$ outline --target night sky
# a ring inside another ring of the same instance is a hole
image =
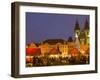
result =
[[[76,20],[78,20],[79,24],[81,29],[83,29],[86,18],[89,22],[89,15],[76,15],[72,14],[74,15],[70,14],[60,14],[44,13],[36,13],[26,12],[26,44],[33,42],[39,43],[40,42],[47,39],[62,39],[67,40],[69,36],[73,36],[72,37],[74,36],[74,31]]]

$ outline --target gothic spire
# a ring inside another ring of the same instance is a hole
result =
[[[89,30],[89,21],[88,23],[87,18],[84,25],[84,30]]]
[[[80,29],[78,21],[76,21],[75,25],[75,29],[73,30],[80,30]]]

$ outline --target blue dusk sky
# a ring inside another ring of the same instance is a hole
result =
[[[63,39],[67,41],[67,40],[71,35],[73,39],[74,35],[74,30],[76,21],[78,21],[81,29],[83,29],[84,25],[84,24],[87,18],[87,21],[89,21],[89,15],[82,15],[66,14],[60,14],[44,13],[38,13],[26,12],[26,44],[33,42],[34,42],[38,43],[47,39]]]

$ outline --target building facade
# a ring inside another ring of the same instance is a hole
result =
[[[52,49],[56,49],[58,53],[57,52],[58,56],[60,53],[61,57],[62,55],[63,57],[68,55],[68,47],[67,42],[61,39],[48,39],[50,40],[46,40],[41,43],[39,47],[40,49],[41,47],[41,52],[43,55],[47,55],[45,54],[49,53],[49,55]]]

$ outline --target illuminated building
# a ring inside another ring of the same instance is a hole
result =
[[[58,50],[58,54],[61,53],[59,54],[63,57],[68,55],[68,47],[67,42],[62,39],[49,39],[44,41],[43,41],[39,47],[40,49],[41,47],[41,52],[43,55],[47,55],[45,54],[50,53],[50,51],[54,48]]]
[[[60,45],[59,44],[59,49],[62,54],[61,53],[62,57],[67,57],[68,55],[68,46],[66,42],[64,44]]]
[[[87,52],[89,56],[89,24],[87,20],[86,20],[84,24],[84,27],[81,31],[78,21],[76,22],[74,31],[75,33],[74,32],[75,36],[75,44],[77,39],[77,41],[76,47],[79,45],[80,46],[79,51],[80,51],[82,55],[86,55]],[[76,36],[77,34],[77,38]],[[79,39],[79,43],[78,41]]]
[[[86,19],[84,27],[84,31],[86,36],[86,44],[89,44],[90,40],[89,42],[89,23]]]
[[[78,21],[76,21],[74,32],[75,36],[77,35],[79,39],[80,43],[81,44],[85,44],[89,45],[89,24],[87,20],[86,20],[84,24],[84,27],[81,31]]]
[[[44,56],[49,53],[50,49],[49,45],[50,46],[48,43],[44,43],[42,42],[39,46],[40,50],[41,48],[41,52],[42,56]]]
[[[68,55],[71,55],[71,52],[72,48],[76,47],[75,46],[75,44],[71,36],[70,38],[69,36],[68,40],[67,44],[68,42]]]

